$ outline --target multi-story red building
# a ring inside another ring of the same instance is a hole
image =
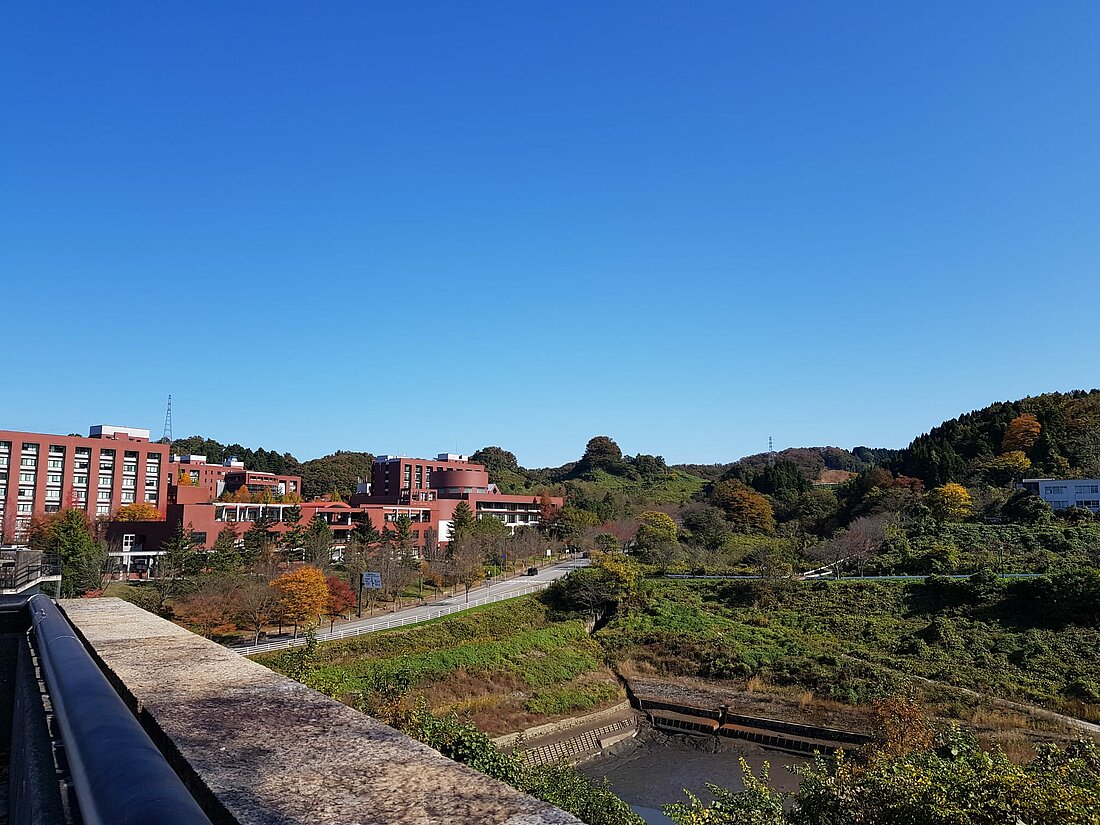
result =
[[[190,528],[201,546],[211,548],[221,530],[228,526],[241,535],[262,517],[272,524],[271,532],[287,532],[295,526],[289,520],[294,512],[299,512],[298,526],[305,527],[318,515],[330,526],[337,546],[346,542],[357,524],[369,517],[377,530],[392,529],[401,516],[409,517],[413,542],[419,549],[432,540],[444,545],[449,541],[453,515],[460,502],[465,501],[475,515],[496,517],[514,531],[518,527],[538,525],[543,506],[560,508],[564,501],[557,496],[546,500],[534,495],[505,495],[489,482],[486,468],[462,455],[440,455],[434,460],[381,456],[374,461],[371,484],[366,484],[347,502],[312,501],[299,504],[272,504],[211,501],[202,487],[171,487],[166,522],[123,522],[111,524],[107,539],[112,546],[126,549],[126,558],[154,554],[180,523]]]
[[[242,462],[234,458],[229,458],[221,464],[210,464],[205,455],[181,455],[175,454],[170,457],[168,472],[169,485],[177,486],[182,474],[187,473],[192,486],[205,490],[209,501],[217,498],[226,492],[233,493],[245,485],[251,493],[269,491],[274,497],[289,494],[301,495],[301,478],[297,476],[283,475],[247,470]]]
[[[502,494],[489,480],[488,472],[482,464],[471,462],[467,456],[456,454],[439,454],[435,460],[381,455],[373,462],[371,483],[362,485],[360,491],[350,499],[350,503],[367,509],[382,507],[398,513],[384,513],[383,524],[374,523],[380,528],[406,511],[414,523],[414,532],[421,532],[419,544],[423,545],[423,530],[417,530],[415,524],[428,522],[441,544],[449,541],[452,516],[461,501],[465,501],[476,517],[491,516],[500,519],[513,533],[517,527],[538,525],[543,502],[538,496]],[[564,501],[560,498],[551,498],[548,503],[555,508],[560,508]]]
[[[23,540],[33,516],[72,508],[83,510],[92,518],[108,517],[125,504],[148,502],[164,512],[166,504],[168,446],[149,442],[149,430],[99,424],[90,428],[88,437],[0,430],[0,516],[5,542]]]

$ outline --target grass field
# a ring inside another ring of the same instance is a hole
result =
[[[350,703],[367,706],[394,685],[408,685],[413,695],[422,694],[435,712],[455,712],[474,721],[481,729],[494,734],[523,729],[563,715],[600,707],[623,698],[613,674],[605,667],[602,648],[588,635],[581,621],[550,621],[542,604],[533,597],[522,597],[414,626],[367,634],[342,641],[319,644],[312,655],[307,673],[294,673],[299,659],[295,652],[263,655],[256,660],[278,671],[301,677],[307,684]]]

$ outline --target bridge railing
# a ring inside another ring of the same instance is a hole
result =
[[[86,825],[211,825],[209,819],[96,663],[67,619],[48,596],[38,595],[0,598],[0,618],[9,623],[19,620],[30,627],[30,637],[55,721],[53,739],[59,739],[80,819]],[[43,809],[39,803],[46,795],[59,793],[58,777],[47,769],[40,771],[28,755],[42,751],[41,736],[49,736],[45,722],[35,722],[34,700],[22,701],[27,689],[16,696],[21,712],[16,717],[19,751],[11,766],[13,822],[42,821],[34,812]],[[21,656],[16,665],[16,684],[36,684],[32,671],[29,656]],[[45,711],[40,700],[37,711]]]
[[[420,623],[467,610],[478,606],[503,601],[542,590],[549,586],[550,582],[540,582],[515,590],[449,605],[445,605],[414,615],[381,620],[353,627],[318,632],[314,637],[319,641],[330,641],[348,638],[381,630]],[[246,656],[304,645],[306,641],[306,637],[290,638],[252,645],[235,646],[229,649]]]

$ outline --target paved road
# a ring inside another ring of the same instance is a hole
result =
[[[315,635],[319,641],[339,639],[394,627],[412,624],[455,613],[478,606],[504,600],[540,590],[574,570],[589,565],[587,558],[561,562],[542,569],[535,577],[522,575],[508,580],[484,583],[470,590],[469,597],[460,589],[458,595],[433,602],[392,612],[382,613],[338,625],[333,631],[321,630]],[[269,640],[258,645],[241,645],[230,648],[244,655],[283,649],[304,644],[304,638],[293,639],[288,637]]]

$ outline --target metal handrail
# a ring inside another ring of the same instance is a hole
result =
[[[541,582],[523,588],[458,604],[444,606],[430,611],[426,614],[383,620],[360,626],[316,633],[315,637],[317,641],[332,641],[356,636],[381,630],[420,623],[467,610],[481,605],[503,601],[545,589],[552,582]],[[254,645],[238,646],[229,649],[246,656],[304,645],[307,640],[305,636]]]
[[[44,595],[32,595],[27,601],[35,645],[66,754],[82,821],[87,825],[212,825],[205,814],[107,679],[55,603]]]

